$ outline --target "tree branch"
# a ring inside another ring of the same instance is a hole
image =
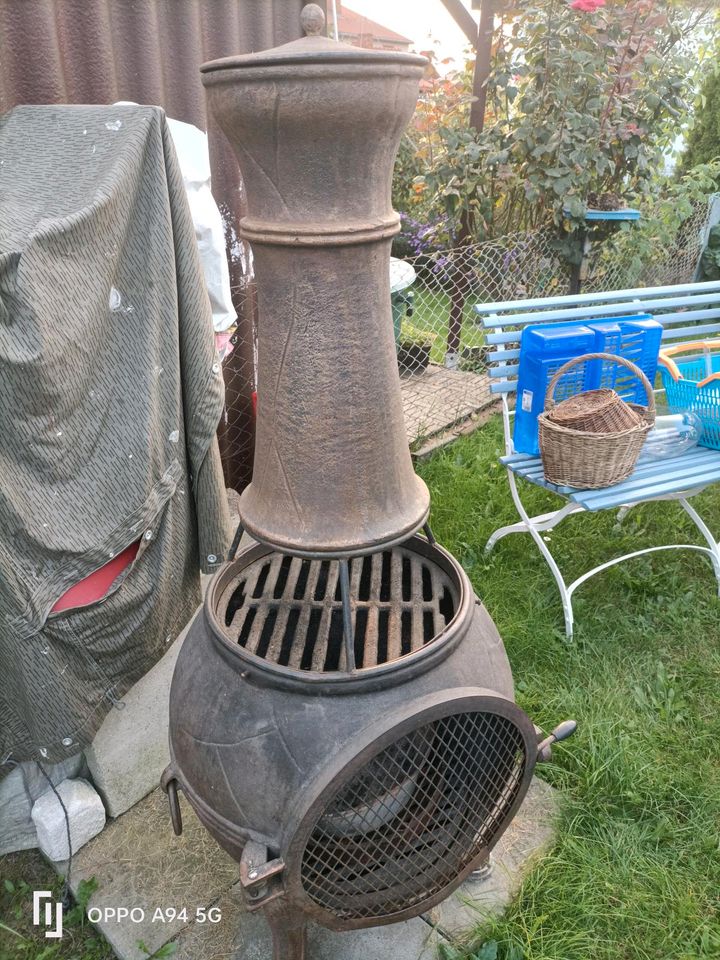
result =
[[[440,0],[468,39],[471,45],[475,48],[477,42],[478,28],[473,17],[464,5],[461,0]]]
[[[475,99],[471,106],[469,122],[471,127],[479,132],[483,131],[487,99],[487,84],[491,72],[492,48],[494,32],[494,14],[495,0],[482,0],[480,23],[477,34],[476,51],[476,60],[474,69],[473,92]]]

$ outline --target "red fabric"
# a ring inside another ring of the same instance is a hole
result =
[[[83,606],[99,600],[105,596],[123,570],[127,568],[135,558],[138,551],[140,540],[132,544],[107,563],[68,589],[57,601],[52,608],[51,612],[59,612],[69,608]]]

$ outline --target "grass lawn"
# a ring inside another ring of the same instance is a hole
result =
[[[565,641],[560,601],[551,574],[527,535],[513,535],[500,542],[489,559],[483,556],[484,543],[496,527],[516,520],[504,473],[496,462],[501,449],[501,422],[497,416],[485,428],[441,451],[419,468],[433,495],[431,522],[437,539],[458,556],[504,637],[515,676],[517,699],[535,721],[548,730],[569,716],[580,723],[576,736],[554,750],[554,763],[538,767],[538,773],[557,787],[565,801],[556,849],[530,874],[517,901],[502,920],[479,930],[465,954],[486,960],[678,960],[720,959],[720,604],[709,562],[698,554],[675,552],[636,559],[609,571],[580,588],[576,596],[576,632],[573,644]],[[662,503],[632,509],[620,528],[613,513],[571,517],[552,533],[552,548],[564,572],[574,575],[616,554],[662,542],[698,542],[697,532],[677,504]],[[720,531],[720,487],[695,500],[713,530]],[[558,500],[527,484],[521,491],[535,513]]]
[[[91,882],[80,885],[79,903],[75,903],[65,915],[63,922],[63,936],[60,940],[45,939],[44,929],[32,925],[33,890],[52,890],[59,901],[62,894],[62,881],[37,850],[28,850],[0,857],[0,960],[114,960],[114,954],[109,945],[95,930],[85,916],[85,909],[95,884]]]

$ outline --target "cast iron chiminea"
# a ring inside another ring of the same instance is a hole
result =
[[[170,763],[163,777],[176,832],[180,832],[179,788],[218,843],[240,862],[240,877],[249,909],[263,908],[273,931],[275,960],[303,960],[307,918],[340,930],[402,920],[434,906],[484,861],[521,804],[540,751],[570,726],[542,741],[528,717],[514,704],[511,672],[500,637],[459,564],[434,542],[427,524],[429,493],[413,471],[404,427],[390,305],[388,255],[400,221],[389,205],[392,166],[401,135],[412,114],[425,61],[422,57],[346,46],[322,37],[323,15],[313,3],[302,12],[306,38],[269,51],[207,63],[202,69],[210,108],[234,147],[246,186],[249,214],[239,226],[253,249],[260,307],[257,445],[253,481],[240,498],[241,523],[257,542],[216,573],[177,661],[170,701]]]

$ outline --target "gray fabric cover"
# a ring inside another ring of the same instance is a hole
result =
[[[227,548],[229,520],[215,433],[223,402],[223,383],[214,343],[210,311],[185,192],[162,110],[152,107],[43,106],[15,108],[0,122],[0,759],[63,761],[90,742],[108,709],[165,651],[200,602],[199,567],[210,572]],[[139,538],[141,546],[135,561],[115,583],[106,599],[82,608],[49,615],[53,603],[71,586]]]

